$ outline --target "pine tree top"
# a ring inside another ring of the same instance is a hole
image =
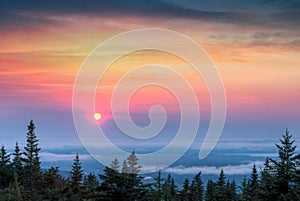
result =
[[[1,147],[0,159],[0,163],[1,167],[8,165],[10,161],[10,154],[8,154],[3,144]]]

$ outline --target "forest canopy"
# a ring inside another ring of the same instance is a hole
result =
[[[2,145],[0,153],[0,200],[11,201],[38,201],[42,200],[49,201],[55,200],[68,201],[140,201],[241,201],[254,201],[267,200],[282,201],[286,200],[293,201],[300,201],[300,154],[296,154],[296,146],[291,133],[287,129],[280,139],[279,143],[275,145],[278,151],[278,158],[274,159],[266,157],[263,168],[258,169],[254,163],[252,170],[249,176],[244,178],[241,184],[236,184],[234,180],[230,181],[226,179],[226,173],[221,169],[218,179],[214,181],[210,178],[205,185],[201,178],[201,172],[197,173],[191,180],[185,179],[181,186],[177,186],[171,174],[164,179],[159,171],[152,184],[143,182],[144,176],[139,174],[141,167],[138,163],[138,159],[134,151],[129,155],[127,159],[121,162],[117,158],[112,160],[111,165],[103,170],[103,174],[95,175],[94,173],[84,174],[78,153],[74,156],[74,160],[70,172],[69,177],[65,178],[60,174],[59,167],[53,167],[46,169],[41,168],[39,141],[35,132],[35,125],[32,119],[29,123],[26,136],[27,138],[25,147],[21,150],[17,141],[13,153],[8,153],[4,145]]]

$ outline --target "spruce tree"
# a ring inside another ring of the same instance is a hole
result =
[[[39,141],[35,133],[35,126],[32,120],[31,120],[28,126],[27,137],[27,143],[25,147],[23,148],[25,149],[24,156],[25,154],[24,163],[24,171],[25,171],[23,184],[25,188],[25,196],[26,200],[36,200],[40,199],[40,185],[41,177],[40,162],[39,151],[42,150],[38,147],[38,143]]]
[[[276,194],[274,184],[274,179],[272,175],[272,169],[270,165],[270,159],[267,157],[264,163],[264,167],[261,172],[261,177],[260,182],[259,189],[258,193],[259,199],[264,200],[276,200]]]
[[[7,152],[4,146],[5,145],[2,145],[0,155],[0,188],[3,188],[1,189],[8,187],[11,182],[12,182],[14,177],[13,178],[13,173],[10,161],[10,156]]]
[[[226,179],[223,169],[221,169],[219,177],[217,183],[218,186],[224,187],[226,182],[225,179]]]
[[[286,198],[291,196],[287,194],[291,193],[291,185],[293,178],[293,176],[296,171],[296,156],[295,151],[296,147],[294,144],[295,140],[292,140],[292,136],[289,131],[287,128],[285,134],[282,135],[282,139],[280,139],[280,144],[276,144],[277,150],[278,148],[279,161],[272,159],[270,159],[272,163],[273,167],[275,171],[275,182],[277,193],[278,199],[288,199]]]
[[[121,172],[123,173],[127,173],[125,174],[129,173],[129,168],[127,164],[127,161],[125,160],[124,159]]]
[[[13,161],[13,168],[15,176],[19,182],[20,181],[22,180],[21,176],[22,177],[24,173],[23,161],[24,159],[22,157],[22,153],[19,147],[18,142],[16,142],[15,149],[13,155],[14,156]]]
[[[162,200],[163,194],[162,189],[163,191],[163,183],[164,179],[161,176],[161,171],[159,170],[156,177],[154,177],[154,181],[155,181],[153,185],[154,187],[154,191],[152,191],[152,197],[155,199],[153,200],[158,200],[158,201]]]
[[[203,183],[201,179],[201,172],[200,172],[196,174],[192,181],[192,183],[190,187],[191,197],[192,200],[195,201],[202,201],[203,197]]]
[[[116,157],[112,162],[110,166],[111,168],[112,169],[116,171],[117,172],[119,172],[120,166],[119,161]]]
[[[0,189],[0,200],[7,201],[21,201],[23,200],[22,195],[23,188],[19,184],[16,179],[14,182],[10,184],[7,188],[3,189]]]
[[[258,175],[257,171],[256,166],[254,163],[250,177],[250,185],[251,189],[256,191],[256,190],[258,187],[258,183],[259,183],[258,179]]]
[[[50,201],[59,200],[63,198],[62,191],[65,182],[61,175],[59,173],[59,168],[57,167],[51,167],[51,168],[42,173],[42,199],[44,200],[48,200]]]
[[[228,196],[229,200],[233,201],[238,200],[238,195],[236,191],[236,184],[234,179],[230,184],[229,187],[228,192],[229,190],[229,194]]]
[[[241,187],[241,193],[240,198],[241,196],[241,201],[246,201],[251,200],[250,189],[250,184],[249,179],[248,181],[245,175],[242,182],[240,189]]]
[[[190,190],[189,192],[190,186],[190,182],[188,178],[186,178],[183,184],[183,187],[181,191],[180,190],[180,195],[181,201],[189,201],[190,199]]]
[[[223,201],[224,199],[224,195],[226,195],[226,178],[223,170],[222,168],[217,182],[216,189],[216,194],[215,196],[217,201]]]
[[[4,145],[1,146],[0,161],[0,166],[3,167],[7,166],[10,162],[10,156],[7,152],[4,146]]]
[[[172,179],[170,174],[169,173],[166,180],[165,178],[165,181],[162,186],[162,197],[164,201],[170,201],[172,200],[171,191],[171,185]]]
[[[147,188],[146,190],[146,186],[142,181],[143,177],[139,176],[135,174],[120,173],[108,167],[105,167],[104,172],[103,174],[99,174],[99,176],[102,181],[100,187],[101,196],[100,194],[100,200],[115,201],[125,201],[129,200],[136,201],[145,200],[148,192]]]
[[[90,175],[84,177],[84,181],[83,183],[85,194],[85,199],[90,200],[96,200],[96,199],[99,195],[98,191],[99,185],[99,184],[96,177],[93,173],[88,174]]]
[[[178,188],[177,190],[177,184],[176,186],[175,181],[173,177],[171,180],[171,185],[170,189],[171,199],[172,201],[176,199],[175,198],[177,197]]]
[[[135,151],[131,151],[133,152],[128,156],[127,160],[128,168],[128,173],[131,174],[138,174],[140,171],[141,166],[138,165],[138,159],[135,154]]]
[[[74,160],[72,167],[72,170],[70,174],[70,183],[73,194],[76,199],[81,199],[83,198],[82,191],[82,185],[83,175],[83,171],[81,168],[81,164],[80,162],[78,153],[77,153]]]
[[[248,200],[250,201],[251,200],[255,201],[259,198],[258,196],[259,184],[258,175],[256,167],[256,166],[254,163],[252,170],[249,180],[249,186],[247,187],[248,191],[249,196]]]
[[[124,173],[119,173],[112,169],[108,167],[105,167],[104,172],[103,174],[99,174],[99,178],[101,179],[101,186],[100,184],[101,196],[100,194],[101,199],[99,200],[115,200],[119,199],[122,200],[122,192],[126,191],[121,189],[125,186],[123,186],[123,179],[122,174],[126,174]]]
[[[210,179],[209,179],[206,186],[205,199],[205,201],[216,201],[216,184]]]
[[[298,154],[293,158],[295,158],[296,168],[296,169],[293,176],[292,180],[293,182],[293,186],[292,193],[293,197],[296,197],[294,198],[300,200],[300,154]]]

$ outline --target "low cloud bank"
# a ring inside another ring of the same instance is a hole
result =
[[[253,166],[254,162],[255,163],[258,170],[263,167],[263,161],[255,161],[244,164],[236,165],[230,165],[218,167],[214,166],[196,166],[186,167],[182,166],[172,167],[167,168],[162,171],[170,173],[179,175],[188,174],[197,174],[198,172],[202,172],[202,174],[210,174],[219,175],[222,168],[224,172],[224,173],[228,175],[247,175],[251,173]]]
[[[39,154],[41,158],[41,161],[47,162],[60,161],[71,161],[75,158],[76,154],[56,154],[48,152],[42,152]],[[79,154],[79,156],[80,160],[84,160],[91,159],[91,156],[87,154]]]

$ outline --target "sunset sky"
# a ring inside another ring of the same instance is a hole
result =
[[[31,118],[36,124],[41,146],[46,147],[80,144],[73,121],[72,110],[72,94],[76,77],[83,62],[90,52],[102,42],[117,34],[134,29],[151,28],[169,29],[186,35],[195,41],[206,50],[216,65],[224,84],[227,101],[227,117],[221,139],[278,139],[287,127],[295,137],[300,139],[300,2],[296,0],[263,0],[241,1],[236,0],[220,1],[215,0],[211,1],[198,0],[186,1],[181,0],[119,1],[90,1],[78,0],[56,1],[35,1],[0,1],[0,143],[12,148],[17,140],[22,144],[26,136],[27,125]],[[190,69],[181,68],[183,60],[173,55],[157,51],[144,51],[127,55],[112,65],[98,87],[96,97],[96,111],[102,114],[103,118],[100,124],[112,139],[117,141],[120,134],[114,134],[115,130],[110,114],[110,96],[115,85],[122,75],[135,66],[156,62],[163,65],[176,65],[180,73],[188,80],[197,94],[200,109],[204,117],[200,127],[198,139],[202,140],[208,124],[210,111],[210,98],[206,87],[201,78]],[[149,121],[147,114],[149,107],[154,104],[165,106],[171,120],[166,126],[164,137],[172,137],[178,126],[178,103],[173,95],[166,91],[153,86],[139,91],[132,99],[130,106],[132,117],[138,125],[146,126]],[[164,78],[163,74],[150,69],[145,74],[153,77],[154,81]],[[94,123],[93,114],[85,114]],[[132,77],[130,82],[134,83],[137,78]]]

